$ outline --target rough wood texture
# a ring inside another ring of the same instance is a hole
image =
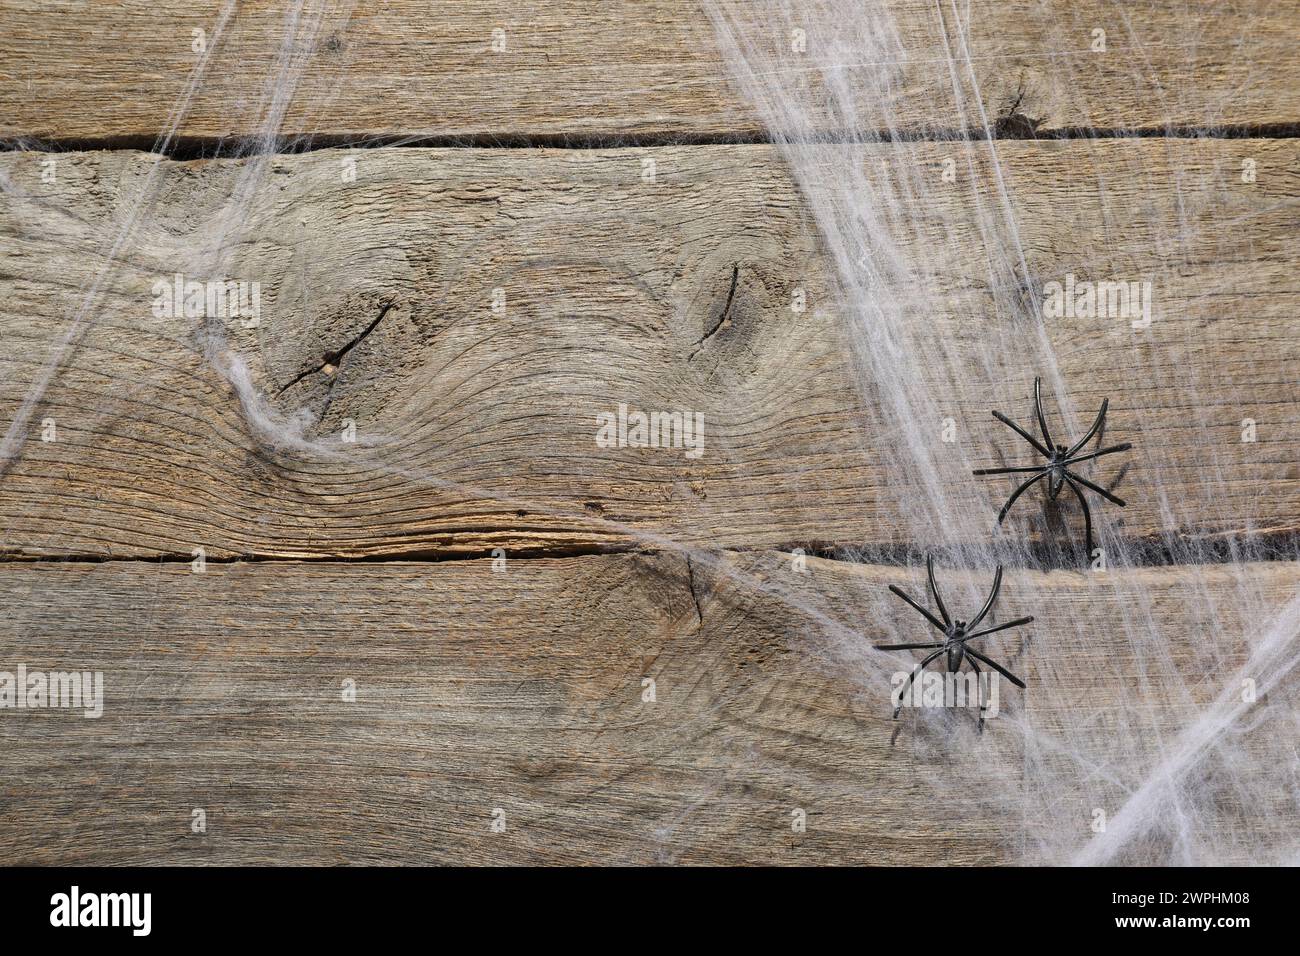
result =
[[[1025,838],[1021,819],[992,807],[938,805],[907,730],[892,748],[887,687],[862,683],[858,638],[836,649],[811,638],[807,618],[731,576],[767,581],[850,626],[888,582],[916,583],[916,572],[810,560],[810,574],[793,574],[786,555],[755,554],[687,564],[679,555],[513,560],[498,574],[487,560],[436,564],[211,564],[199,575],[183,563],[10,563],[0,567],[0,668],[104,670],[107,702],[98,721],[60,710],[5,711],[0,726],[7,770],[0,782],[0,849],[20,863],[316,863],[403,862],[968,863],[1015,859]],[[1233,569],[1149,569],[1125,575],[1009,574],[1007,607],[1035,604],[1040,634],[1068,638],[1095,599],[1112,625],[1095,629],[1103,662],[1035,642],[1018,662],[1031,686],[1024,702],[1048,719],[1060,702],[1131,694],[1131,661],[1121,625],[1132,609],[1117,593],[1142,593],[1176,664],[1194,675],[1211,657],[1220,678],[1246,658],[1239,622],[1215,619],[1216,642],[1202,640],[1210,599],[1243,583],[1270,606],[1294,594],[1300,569],[1281,563]],[[1149,685],[1144,705],[1174,723],[1221,688],[1209,677],[1184,684],[1173,698]],[[987,773],[1017,774],[1021,759],[1014,731],[993,723],[979,754]],[[1086,832],[1090,817],[1083,811],[1048,823]],[[192,809],[207,810],[207,834],[191,833]],[[807,833],[791,833],[791,809],[807,811]],[[492,810],[506,810],[507,832],[490,832]],[[656,681],[656,702],[642,702],[643,678]],[[356,702],[342,700],[343,680],[356,681]]]
[[[202,138],[260,134],[347,136],[726,135],[760,133],[759,121],[729,84],[707,15],[697,0],[489,0],[304,3],[216,0],[61,3],[7,0],[0,9],[0,136],[148,140],[165,130]],[[871,82],[851,83],[864,91],[857,115],[873,122],[886,107],[903,128],[952,130],[981,123],[977,103],[991,120],[1014,112],[1041,131],[1074,128],[1151,128],[1294,123],[1300,119],[1300,79],[1294,54],[1296,0],[1245,0],[1231,4],[1164,0],[1118,5],[1100,0],[979,0],[952,4],[918,0],[890,0],[885,5],[899,38],[891,103],[880,103]],[[794,73],[807,69],[808,55],[789,52],[791,37],[765,3],[736,0],[728,6],[785,57]],[[192,51],[195,29],[206,30],[208,60]],[[1106,53],[1091,52],[1096,28],[1106,30]],[[281,114],[269,107],[271,93],[290,94]],[[505,30],[505,51],[492,51],[494,28]],[[812,122],[823,129],[834,124],[823,115]]]
[[[0,156],[9,191],[0,207],[0,334],[0,420],[9,422],[96,281],[100,291],[85,314],[94,319],[32,420],[23,454],[0,481],[3,549],[32,554],[271,556],[484,554],[488,549],[656,546],[655,534],[710,547],[928,543],[909,539],[896,510],[907,491],[881,472],[878,448],[897,432],[870,394],[860,396],[825,271],[797,192],[769,146],[596,151],[374,149],[357,155],[357,182],[340,183],[342,152],[327,151],[268,160],[163,162],[144,203],[138,191],[156,161],[137,152],[58,155],[56,184],[41,183],[41,153]],[[1002,143],[999,150],[1020,244],[1035,282],[1107,268],[1112,276],[1154,278],[1157,313],[1151,329],[1137,335],[1124,320],[1055,319],[1046,328],[1079,418],[1110,396],[1110,434],[1137,442],[1125,480],[1129,509],[1102,511],[1109,526],[1128,536],[1294,530],[1300,511],[1300,391],[1295,320],[1297,145],[1292,141],[1138,141]],[[1007,487],[968,474],[1011,446],[989,408],[1027,418],[1034,357],[1008,347],[1002,369],[973,369],[968,346],[1024,328],[1016,302],[1027,293],[970,197],[989,192],[986,144],[897,144],[856,148],[862,163],[902,163],[940,175],[943,159],[970,151],[976,183],[933,192],[908,254],[938,261],[938,314],[918,315],[913,333],[958,424],[959,444],[944,447],[944,478],[986,535]],[[211,267],[226,261],[223,276],[263,282],[261,325],[227,322],[230,343],[248,360],[255,388],[283,413],[304,408],[322,420],[307,436],[332,443],[330,454],[267,448],[187,321],[152,317],[150,286],[161,277]],[[623,403],[636,410],[697,410],[706,417],[705,451],[596,447],[596,416]],[[111,269],[105,256],[134,210],[144,208]],[[1240,183],[1243,158],[1258,162],[1258,182]],[[1242,419],[1258,421],[1258,442],[1241,442]],[[339,443],[346,420],[356,421],[358,443]],[[210,247],[225,222],[232,228],[221,255]],[[506,291],[505,313],[491,311],[494,288]],[[58,441],[41,441],[44,419],[54,419]],[[810,307],[799,315],[789,305],[801,287]],[[657,182],[643,182],[643,159],[655,160]],[[230,199],[246,175],[247,201]]]

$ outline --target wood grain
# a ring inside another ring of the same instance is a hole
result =
[[[21,456],[0,479],[0,524],[9,553],[130,557],[162,555],[309,557],[480,555],[497,546],[526,551],[689,544],[735,548],[930,543],[902,514],[910,491],[883,453],[901,434],[871,379],[862,383],[804,202],[769,146],[593,151],[380,149],[357,154],[357,182],[341,183],[344,153],[328,151],[262,160],[170,162],[131,152],[57,155],[57,183],[41,183],[42,153],[0,157],[10,188],[1,209],[0,420],[13,421],[66,333],[76,341],[30,422]],[[963,185],[929,192],[900,248],[934,269],[899,317],[938,404],[931,443],[964,533],[984,541],[1009,485],[970,479],[969,469],[1018,455],[990,408],[1027,420],[1040,356],[1030,347],[1022,261],[1033,285],[1067,274],[1153,279],[1157,306],[1152,328],[1136,334],[1123,319],[1057,319],[1043,325],[1079,423],[1110,397],[1109,437],[1136,442],[1122,486],[1129,508],[1102,510],[1102,527],[1125,537],[1295,531],[1300,508],[1300,391],[1295,316],[1297,151],[1294,141],[1141,141],[1002,143],[997,152],[1011,213],[991,215],[976,199],[994,188],[985,144],[900,144],[854,147],[860,162],[940,176],[945,158],[959,156]],[[262,322],[255,329],[227,319],[224,331],[151,315],[151,285],[176,272],[262,282]],[[597,447],[596,416],[624,404],[643,411],[696,410],[706,418],[705,450]],[[231,349],[246,361],[253,388],[275,416],[306,412],[309,447],[272,445],[215,366],[228,368]],[[1013,533],[1059,534],[1029,507],[1016,515]],[[957,444],[942,445],[940,415],[957,423]],[[1243,159],[1258,162],[1258,181],[1240,183]],[[1241,441],[1245,418],[1257,421],[1258,441]],[[506,294],[504,312],[492,312],[494,289]],[[644,159],[655,160],[656,181],[644,181]],[[342,442],[347,421],[356,422],[357,442]],[[41,441],[47,418],[58,440]],[[809,305],[791,310],[798,289]]]
[[[736,556],[621,555],[512,561],[498,574],[488,559],[439,563],[210,563],[201,575],[184,563],[8,563],[0,567],[0,668],[103,670],[107,703],[98,720],[63,710],[0,711],[7,771],[0,783],[0,846],[16,863],[176,863],[975,863],[1018,859],[1028,832],[1020,814],[980,802],[976,787],[952,788],[965,764],[935,765],[907,720],[894,746],[885,679],[867,665],[863,643],[886,628],[915,626],[906,607],[881,595],[887,582],[916,587],[916,571],[810,560],[808,573],[794,573],[788,554]],[[1005,708],[1033,707],[1048,730],[1084,692],[1095,706],[1131,693],[1132,650],[1124,636],[1127,616],[1149,611],[1177,669],[1204,676],[1172,688],[1149,675],[1142,711],[1172,727],[1215,694],[1249,652],[1242,622],[1220,615],[1214,643],[1201,639],[1207,607],[1248,591],[1270,608],[1294,594],[1300,574],[1292,563],[1243,568],[1141,569],[1130,576],[1009,573],[1002,604],[1008,615],[1030,606],[1041,616],[1025,654],[1007,653],[1031,688]],[[1018,731],[994,719],[978,748],[983,773],[1014,782],[1024,759]],[[1087,808],[1067,808],[1049,826],[1087,836]],[[812,626],[793,600],[846,625],[844,634]],[[1078,627],[1095,628],[1099,614],[1088,654],[1071,655],[1068,640]],[[1254,831],[1295,820],[1280,813],[1242,823]],[[207,833],[190,831],[194,808],[207,811]],[[791,831],[792,809],[807,811],[807,833]],[[859,633],[862,611],[878,603],[880,617]],[[506,810],[506,832],[490,831],[494,808]],[[647,676],[656,682],[655,702],[641,699]],[[356,681],[356,701],[342,699],[345,679]],[[1115,744],[1099,725],[1097,748]],[[1140,611],[1119,596],[1143,595]]]
[[[186,0],[52,3],[9,0],[0,8],[0,136],[148,141],[164,132],[205,139],[262,135],[349,137],[723,136],[760,134],[763,124],[730,84],[705,7],[695,0],[468,0],[443,5],[416,0],[288,3],[281,0]],[[848,87],[861,91],[853,113],[862,127],[924,131],[965,129],[1015,114],[1023,129],[1155,129],[1296,123],[1300,113],[1293,31],[1300,12],[1295,0],[1240,0],[1231,4],[1159,0],[1118,6],[1101,0],[983,0],[940,5],[926,0],[891,0],[880,7],[894,44],[864,64],[849,63]],[[774,4],[723,0],[743,31],[777,53],[775,61],[796,80],[819,83],[810,66],[822,37],[801,18],[787,25]],[[813,129],[839,130],[841,121],[823,110],[808,117]],[[810,29],[810,52],[793,51],[791,29]],[[195,30],[203,30],[207,59],[193,50]],[[894,65],[882,91],[877,58]],[[1106,52],[1094,52],[1095,30],[1106,30]],[[505,50],[493,51],[494,30],[504,30]]]

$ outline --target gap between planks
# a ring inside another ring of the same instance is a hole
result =
[[[621,555],[628,556],[690,555],[700,553],[716,556],[773,553],[804,556],[851,565],[908,566],[918,554],[925,552],[950,567],[965,567],[966,551],[939,546],[926,548],[919,544],[859,549],[833,548],[808,548],[801,544],[772,544],[748,546],[739,544],[726,547],[652,548],[625,546],[517,549],[508,551],[509,560],[544,560]],[[1214,565],[1239,561],[1243,550],[1253,563],[1300,561],[1300,532],[1281,532],[1245,537],[1226,535],[1196,541],[1196,562],[1182,561],[1160,540],[1126,540],[1125,568],[1146,568]],[[207,564],[374,564],[393,563],[438,565],[447,563],[490,559],[491,555],[451,551],[414,550],[373,555],[300,557],[250,554],[205,556]],[[0,553],[0,567],[6,564],[143,562],[151,564],[192,564],[194,554],[164,553],[155,555],[47,554]],[[1024,547],[1029,560],[1040,567],[1051,567],[1058,554],[1051,548],[1031,541]]]
[[[323,134],[306,137],[205,138],[165,136],[161,133],[151,136],[0,140],[0,152],[69,152],[131,150],[157,155],[176,161],[298,154],[328,149],[362,150],[415,148],[527,150],[538,149],[596,150],[623,149],[661,149],[696,146],[778,145],[770,134],[678,134],[628,133],[596,137],[567,133],[502,134],[484,133],[449,136],[369,136],[362,138]],[[1291,139],[1300,137],[1300,124],[1277,123],[1137,129],[1069,128],[1030,131],[1017,129],[896,131],[880,130],[862,133],[830,132],[811,141],[783,138],[779,145],[848,145],[878,143],[909,143],[1047,141],[1084,139]],[[1000,117],[995,124],[1013,118]]]

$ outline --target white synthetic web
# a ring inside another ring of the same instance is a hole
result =
[[[1038,570],[1073,566],[1068,545],[1031,548],[1013,531],[993,533],[987,511],[972,507],[970,468],[987,463],[979,440],[950,445],[935,440],[939,421],[987,416],[986,397],[1027,426],[1029,386],[1041,374],[1057,426],[1076,436],[1086,430],[1095,409],[1075,405],[1033,290],[1041,285],[1025,254],[1012,201],[1015,192],[996,140],[953,144],[965,193],[957,204],[938,194],[935,142],[959,130],[989,130],[969,53],[959,31],[936,30],[931,48],[918,52],[915,36],[906,49],[885,6],[860,0],[798,3],[755,4],[708,3],[723,57],[780,147],[805,198],[840,286],[837,308],[845,326],[864,403],[888,432],[863,435],[863,449],[899,491],[895,500],[877,503],[902,541],[932,543],[944,567],[978,570],[949,584],[948,605],[977,607],[996,563]],[[1300,839],[1278,823],[1297,816],[1295,666],[1300,655],[1300,597],[1283,604],[1259,592],[1248,565],[1267,556],[1264,543],[1248,535],[1219,550],[1169,534],[1159,548],[1186,571],[1178,609],[1154,604],[1146,558],[1118,534],[1102,505],[1096,530],[1111,567],[1093,605],[1081,605],[1069,626],[1034,638],[1034,681],[1020,706],[1007,693],[995,732],[977,740],[969,723],[922,715],[902,740],[929,769],[925,780],[954,812],[993,813],[1026,862],[1295,862]],[[354,446],[316,434],[309,409],[286,409],[272,399],[217,321],[193,328],[193,346],[230,385],[258,444],[307,461],[360,461],[405,482],[428,485],[636,538],[648,548],[680,552],[744,588],[786,603],[806,616],[809,629],[791,639],[809,666],[844,674],[879,704],[901,659],[868,645],[922,639],[888,592],[864,593],[850,621],[803,588],[738,569],[717,555],[644,530],[441,477],[386,453],[396,440],[370,435]],[[268,174],[285,116],[325,22],[337,30],[348,6],[305,2],[288,6],[282,48],[251,111],[261,125],[220,214],[186,249],[187,261],[159,263],[160,274],[230,275],[247,210]],[[13,418],[0,449],[0,467],[17,459],[50,384],[96,320],[102,281],[130,249],[140,224],[160,202],[161,157],[116,229],[107,264]],[[900,64],[910,57],[930,64],[958,102],[953,126],[929,129],[893,109]],[[235,3],[226,4],[158,146],[165,153],[217,58]],[[1194,381],[1183,368],[1133,354],[1133,369],[1164,394],[1179,392],[1192,409],[1216,384]],[[1163,527],[1241,527],[1250,516],[1206,513],[1208,495],[1163,501]],[[1171,654],[1160,615],[1172,611],[1203,624],[1206,640],[1194,653]],[[1189,476],[1142,457],[1141,426],[1125,435],[1155,489],[1186,487]],[[961,297],[946,270],[975,256],[986,259],[984,296]],[[1000,604],[1030,614],[1054,593],[1026,576]],[[1097,151],[1099,170],[1137,161],[1111,142],[1082,137],[1070,148]],[[1205,448],[1204,487],[1222,481],[1208,424],[1201,420],[1189,440]],[[1090,666],[1131,693],[1089,698],[1076,681]],[[1153,239],[1171,264],[1200,225],[1189,221]],[[979,299],[978,335],[956,336],[942,317]],[[711,796],[690,796],[663,823],[666,834]],[[1088,251],[1097,275],[1122,272],[1105,247]],[[1064,45],[1045,54],[1061,72],[1081,68]],[[898,553],[866,552],[841,556],[872,563],[898,563]],[[990,653],[1015,663],[1017,642],[1004,634]],[[13,204],[41,203],[2,178],[0,188]],[[965,6],[943,2],[935,16],[963,23]],[[787,41],[794,29],[806,31],[807,47],[794,60]],[[1258,703],[1242,703],[1242,678],[1258,681]],[[1245,641],[1247,655],[1215,643],[1218,633]],[[867,794],[895,789],[899,781],[862,781]],[[988,756],[1013,740],[1018,763]],[[1091,831],[1093,807],[1108,812],[1105,832]],[[1011,449],[1014,435],[980,433]],[[901,560],[916,568],[923,552],[913,548]],[[856,142],[866,132],[898,142]],[[1060,35],[1088,37],[1088,23]],[[909,590],[923,594],[918,574]]]
[[[972,410],[964,395],[995,395],[1000,409],[1034,429],[1028,397],[1035,375],[1058,401],[1068,434],[1081,435],[1094,412],[1073,406],[1038,294],[1050,276],[1034,276],[1024,249],[1007,154],[1019,146],[984,134],[994,129],[969,46],[970,4],[935,0],[928,44],[902,40],[885,4],[847,0],[765,0],[757,5],[708,3],[725,60],[787,157],[834,263],[863,391],[891,426],[888,440],[866,442],[900,491],[896,519],[907,540],[942,542],[951,563],[987,569],[999,561],[1034,568],[1078,566],[1060,549],[1034,552],[1004,534],[990,535],[985,514],[967,506],[973,445],[935,442],[937,423],[950,416],[964,422]],[[1099,540],[1108,558],[1110,578],[1068,628],[1034,636],[1036,680],[1014,721],[1024,740],[1023,776],[998,778],[954,744],[931,755],[951,763],[954,806],[976,788],[1024,821],[1024,859],[1045,862],[1244,863],[1294,860],[1297,842],[1284,823],[1297,810],[1297,721],[1294,668],[1300,656],[1300,596],[1283,604],[1258,594],[1244,566],[1265,556],[1266,544],[1251,534],[1235,540],[1218,568],[1206,544],[1168,532],[1160,546],[1186,576],[1179,620],[1201,622],[1203,648],[1175,660],[1168,632],[1144,587],[1150,576],[1134,566],[1154,549],[1137,550],[1102,519]],[[1214,454],[1225,433],[1202,418],[1183,440],[1200,451],[1202,495],[1165,494],[1190,482],[1188,472],[1142,456],[1143,434],[1125,434],[1161,503],[1164,528],[1249,527],[1249,516],[1218,509],[1213,490],[1225,480]],[[1124,360],[1158,406],[1176,395],[1190,409],[1211,403],[1224,383],[1195,380],[1178,358],[1196,346],[1165,336],[1154,350],[1137,347]],[[1073,137],[1066,148],[1095,158],[1095,189],[1108,224],[1133,218],[1134,196],[1108,193],[1121,171],[1137,183],[1151,178],[1117,130]],[[1060,88],[1072,89],[1074,72],[1099,67],[1086,53],[1095,22],[1053,20],[1057,46],[1042,50]],[[918,122],[915,95],[895,113],[903,65],[913,78],[926,68],[955,106],[945,124]],[[1166,271],[1176,271],[1186,245],[1205,240],[1176,195],[1179,229],[1142,221]],[[1224,118],[1172,91],[1162,93],[1172,127],[1194,126],[1208,136]],[[1125,275],[1120,255],[1105,244],[1087,248],[1075,271],[1095,277]],[[975,256],[985,259],[986,298],[967,296],[946,270]],[[1219,55],[1196,48],[1201,26],[1189,7],[1179,35],[1162,37],[1193,64]],[[1089,696],[1077,677],[1088,670],[1108,673],[1126,694]],[[1013,599],[1015,608],[1032,611],[1052,596],[1024,579]],[[1187,129],[1170,129],[1172,164],[1196,142]],[[1219,653],[1243,633],[1251,656],[1239,667]],[[1126,7],[1125,32],[1111,41],[1142,52],[1141,40],[1127,28],[1143,11]],[[980,331],[959,341],[941,317],[955,312]],[[1257,704],[1243,703],[1241,682],[1250,677],[1271,689]],[[1092,807],[1108,812],[1104,831],[1081,825]],[[947,156],[958,161],[955,185],[937,175]],[[866,671],[889,671],[898,665],[868,657],[859,664]],[[866,621],[889,614],[884,606],[862,609]],[[1071,217],[1061,218],[1062,245],[1071,237]],[[977,141],[935,145],[972,131]],[[1075,678],[1069,687],[1051,681],[1057,671]],[[1019,440],[1008,431],[992,436],[1015,447]],[[1106,660],[1119,649],[1128,659],[1120,666]],[[1144,83],[1138,56],[1131,82]],[[970,590],[963,601],[975,608],[980,595]],[[1104,235],[1118,247],[1121,228]],[[1047,192],[1039,178],[1024,188]],[[1230,285],[1201,289],[1208,296]]]

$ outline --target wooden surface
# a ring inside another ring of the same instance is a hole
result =
[[[920,570],[807,558],[807,574],[780,548],[878,545],[912,555],[932,544],[904,512],[913,490],[886,453],[905,434],[859,371],[808,202],[771,146],[762,119],[727,77],[705,6],[694,0],[491,0],[328,3],[0,1],[0,170],[0,426],[19,418],[66,335],[70,342],[0,478],[0,668],[103,670],[108,693],[102,718],[37,709],[0,715],[0,850],[22,863],[895,863],[949,865],[1068,858],[1089,839],[1093,808],[1122,809],[1231,680],[1256,676],[1262,627],[1300,590],[1300,563],[1008,573],[998,619],[1032,612],[1036,625],[992,644],[1029,685],[975,747],[947,747],[973,721],[890,720],[888,674],[908,661],[866,647],[914,633],[916,621],[885,587],[919,588]],[[1300,337],[1296,333],[1300,89],[1294,47],[1300,2],[888,1],[898,47],[845,65],[855,118],[847,125],[810,90],[810,130],[842,138],[883,132],[903,141],[820,148],[825,163],[910,197],[897,248],[922,280],[891,292],[902,341],[935,394],[957,437],[935,460],[963,538],[986,542],[1006,484],[971,481],[969,468],[1014,462],[1016,449],[989,409],[1026,421],[1041,355],[1025,340],[1043,282],[1079,278],[1154,280],[1153,327],[1137,333],[1123,320],[1054,319],[1041,326],[1070,400],[1058,413],[1076,425],[1110,397],[1109,438],[1136,443],[1118,489],[1130,507],[1101,509],[1101,528],[1130,542],[1266,533],[1290,548],[1300,520]],[[1262,862],[1251,848],[1292,845],[1296,808],[1282,786],[1246,807],[1227,772],[1195,812],[1227,862]],[[262,323],[212,334],[150,314],[152,283],[175,273],[262,283]],[[619,407],[704,413],[705,454],[597,447],[595,416]],[[1289,767],[1295,730],[1252,717],[1234,737],[1267,767]],[[791,29],[767,2],[721,4],[760,47],[786,51]],[[179,159],[227,147],[379,146],[182,163],[134,151],[170,134]],[[810,53],[780,56],[795,79],[863,39],[810,35]],[[1031,507],[1008,522],[1012,539],[1055,533]],[[948,569],[953,591],[974,600],[988,574]],[[1057,792],[1018,784],[1027,767],[1071,781]],[[1285,716],[1295,679],[1276,687],[1264,717]],[[236,394],[231,355],[247,361],[248,394]],[[1164,858],[1139,838],[1121,863]],[[264,425],[306,411],[301,434]],[[995,143],[950,141],[989,125]],[[1000,788],[953,787],[992,774]]]
[[[708,15],[698,0],[462,0],[437,5],[421,0],[292,3],[261,0],[141,0],[57,3],[5,0],[0,12],[0,136],[149,141],[164,131],[204,139],[272,133],[288,136],[481,136],[490,140],[524,136],[714,136],[759,133],[761,122],[731,85],[716,47]],[[851,81],[862,94],[855,111],[863,126],[919,131],[968,129],[1016,113],[1023,129],[1152,129],[1291,124],[1300,113],[1294,62],[1296,0],[1240,0],[1231,4],[1160,0],[1118,5],[1100,0],[978,0],[972,3],[890,0],[882,5],[898,37],[870,56],[897,63],[884,100],[865,69]],[[742,32],[783,55],[788,71],[809,73],[822,39],[813,34],[807,54],[790,51],[792,28],[773,16],[777,3],[723,0]],[[824,113],[810,118],[815,129],[840,128],[839,120]],[[195,29],[205,30],[207,59],[192,50]],[[1096,29],[1106,30],[1106,53],[1092,52]],[[505,29],[505,51],[493,52],[493,29]]]
[[[897,513],[908,494],[882,465],[878,444],[898,440],[899,423],[855,387],[841,315],[798,194],[769,146],[654,149],[658,182],[641,182],[642,151],[373,150],[360,155],[357,182],[341,187],[335,151],[274,158],[245,206],[225,207],[245,161],[162,163],[152,211],[110,261],[115,222],[133,205],[153,159],[129,152],[60,155],[58,184],[40,183],[40,154],[2,155],[0,169],[25,197],[0,206],[0,243],[9,267],[0,277],[0,408],[9,421],[83,307],[84,289],[100,283],[77,347],[56,377],[20,458],[0,485],[0,523],[7,552],[64,556],[245,555],[308,557],[481,555],[498,546],[531,551],[680,542],[720,548],[915,543]],[[1300,514],[1300,390],[1295,319],[1297,145],[1292,140],[1131,141],[999,144],[1021,244],[1036,284],[1071,271],[1157,277],[1152,329],[1136,334],[1123,319],[1057,319],[1044,325],[1082,421],[1109,396],[1108,436],[1136,443],[1120,491],[1132,504],[1102,512],[1106,528],[1134,539],[1165,533],[1295,532]],[[961,189],[937,192],[908,248],[939,263],[912,339],[958,431],[951,451],[933,429],[943,479],[970,517],[969,537],[983,540],[1007,491],[1006,481],[969,481],[969,468],[1020,460],[1014,437],[988,415],[997,407],[1027,422],[1036,359],[1022,347],[1021,283]],[[263,282],[261,326],[226,329],[273,413],[324,416],[307,434],[338,453],[270,448],[185,322],[151,315],[151,284],[186,268],[215,221],[235,214],[243,227],[225,275]],[[597,414],[631,409],[701,411],[706,424],[704,453],[595,446]],[[864,164],[883,156],[940,169],[942,157],[970,150],[983,178],[988,156],[980,143],[859,147]],[[1002,368],[973,367],[992,335],[1006,342]],[[1217,438],[1212,469],[1191,442],[1203,424]],[[1243,156],[1260,164],[1256,184],[1238,182]],[[335,369],[320,371],[324,357],[359,339]],[[1117,229],[1113,217],[1138,210],[1141,228]],[[1257,420],[1257,443],[1241,442],[1242,419]],[[505,314],[490,311],[494,287],[507,293]],[[58,441],[40,441],[44,418],[57,422]],[[347,419],[356,422],[357,444],[339,444]],[[1011,526],[1039,533],[1038,519],[1019,515]],[[795,289],[806,290],[808,311],[791,312]],[[1109,202],[1097,198],[1103,169]]]
[[[198,575],[185,563],[9,563],[0,570],[8,610],[0,625],[0,661],[24,660],[30,669],[103,669],[107,703],[98,720],[59,711],[7,712],[0,724],[7,770],[0,784],[0,845],[12,858],[34,863],[236,863],[599,862],[960,864],[1014,859],[1027,821],[975,798],[937,802],[908,720],[892,747],[888,681],[867,666],[866,641],[915,625],[910,610],[881,596],[889,582],[917,589],[918,571],[810,560],[808,573],[794,573],[789,555],[753,554],[691,564],[678,554],[513,560],[498,574],[488,562],[210,564]],[[1142,711],[1168,731],[1216,694],[1249,654],[1235,621],[1215,619],[1219,640],[1203,640],[1213,600],[1245,586],[1276,608],[1300,586],[1300,566],[1277,563],[1244,568],[1144,569],[1117,575],[1009,573],[1001,606],[1006,618],[1028,607],[1040,616],[1023,646],[1000,637],[1000,653],[1029,681],[1029,691],[1003,694],[1005,713],[1030,706],[1044,730],[1071,718],[1082,692],[1095,704],[1131,693],[1132,648],[1123,635],[1129,616],[1149,613],[1168,641],[1171,668],[1205,677],[1162,687],[1152,674]],[[1024,745],[1015,726],[994,718],[978,750],[982,774],[1019,774]],[[1108,609],[1095,658],[1060,655],[1056,645],[1074,635],[1087,601]],[[1086,841],[1091,807],[1063,807],[1029,827]],[[842,633],[813,625],[790,604],[797,600],[846,626]],[[1093,738],[1099,759],[1117,740],[1101,725]],[[884,614],[859,630],[862,609],[878,601]],[[207,833],[190,832],[194,808],[207,811]],[[506,810],[506,832],[490,831],[494,808]],[[807,813],[806,833],[790,830],[795,807]],[[656,680],[656,702],[642,702],[645,677]],[[342,700],[343,680],[355,680],[356,700]],[[1256,829],[1286,822],[1252,817]]]

